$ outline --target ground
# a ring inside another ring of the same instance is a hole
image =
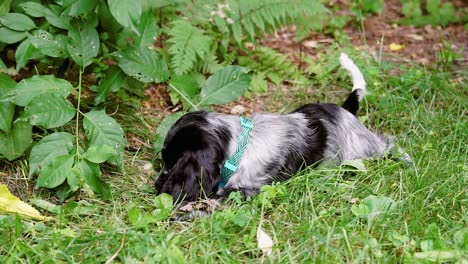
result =
[[[391,22],[402,18],[401,5],[399,0],[384,1],[383,14],[367,17],[362,26],[354,24],[345,27],[344,32],[349,38],[353,47],[358,50],[362,50],[377,59],[399,63],[416,64],[423,66],[430,66],[436,61],[445,42],[452,49],[462,55],[454,63],[463,68],[468,64],[468,32],[462,24],[454,24],[444,27],[429,25],[422,27],[400,25]],[[293,59],[296,64],[306,67],[306,63],[301,60],[301,56],[307,56],[316,57],[321,50],[333,44],[344,45],[331,34],[319,33],[311,33],[309,37],[298,43],[295,40],[295,26],[288,26],[272,35],[267,35],[259,41],[261,45],[272,48]],[[245,112],[249,114],[260,111],[275,111],[279,107],[270,107],[270,101],[263,100],[280,88],[276,85],[271,87],[266,95],[250,99],[242,98],[235,102],[217,107],[218,111],[235,114]],[[154,85],[146,90],[147,99],[144,103],[144,108],[148,109],[148,114],[161,113],[168,114],[180,110],[180,106],[172,106],[164,86]],[[331,1],[331,7],[338,6],[345,11],[336,12],[336,16],[354,16],[347,8],[351,2],[346,0]],[[460,9],[468,7],[466,1],[452,1],[456,7]],[[391,43],[404,45],[403,49],[396,51],[391,51],[389,47]],[[394,74],[400,74],[396,68]],[[286,84],[287,88],[292,85]]]
[[[14,217],[0,216],[0,263],[35,262],[53,263],[60,262],[185,263],[237,263],[241,262],[320,263],[360,263],[364,262],[401,263],[430,262],[467,263],[468,244],[466,184],[467,180],[468,128],[466,120],[468,37],[463,25],[451,25],[446,28],[428,26],[424,27],[400,26],[386,22],[401,17],[398,1],[386,1],[382,15],[367,17],[362,27],[354,23],[343,29],[352,42],[339,44],[330,34],[315,33],[299,43],[294,43],[295,27],[287,27],[259,42],[292,57],[300,65],[302,52],[317,59],[328,46],[337,44],[349,53],[365,74],[370,91],[358,116],[370,129],[397,136],[397,143],[412,156],[414,164],[407,164],[391,160],[364,160],[365,169],[349,167],[309,169],[299,173],[287,182],[268,187],[262,195],[245,201],[235,196],[224,210],[188,221],[171,217],[171,207],[167,197],[156,197],[153,185],[160,162],[151,149],[156,128],[162,117],[180,109],[179,105],[172,106],[164,86],[154,85],[145,90],[145,98],[140,107],[137,99],[123,99],[114,116],[124,125],[129,143],[126,153],[124,173],[115,173],[113,168],[104,168],[104,179],[112,185],[113,197],[109,202],[83,192],[61,204],[48,190],[35,190],[27,175],[25,162],[1,165],[0,177],[18,197],[42,208],[41,212],[56,219],[45,223],[26,220],[22,223]],[[267,94],[239,100],[216,108],[221,112],[250,114],[257,111],[287,112],[304,103],[319,101],[341,102],[349,91],[350,80],[344,72],[335,70],[306,86],[287,82],[276,85],[270,84]],[[257,247],[256,234],[259,225],[275,241],[272,254],[265,257]],[[461,57],[449,63],[439,56],[444,48],[443,39],[454,53],[461,53]],[[45,200],[63,205],[56,211],[40,203]],[[406,46],[395,52],[389,49],[390,42]],[[347,6],[348,1],[330,1],[334,4]],[[453,1],[458,7],[467,6],[464,1]],[[332,53],[324,62],[333,61]]]

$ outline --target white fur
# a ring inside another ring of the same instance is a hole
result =
[[[305,140],[307,128],[307,121],[303,114],[299,113],[294,113],[286,115],[279,115],[263,113],[253,115],[252,119],[254,126],[250,133],[248,145],[240,162],[237,170],[233,175],[226,186],[228,188],[241,188],[245,187],[254,188],[259,188],[276,176],[269,173],[265,168],[273,161],[278,161],[278,166],[287,161],[283,157],[292,149],[299,152],[305,148]],[[210,123],[216,126],[229,126],[231,131],[235,131],[234,137],[230,142],[228,148],[228,157],[232,156],[235,152],[237,144],[237,138],[241,130],[238,116],[224,115],[223,114],[211,113],[209,119]]]
[[[362,159],[372,157],[383,157],[385,153],[387,145],[386,138],[378,135],[370,131],[350,113],[344,109],[337,113],[339,122],[336,124],[331,124],[323,119],[323,121],[329,132],[327,140],[327,148],[324,154],[324,159],[333,161],[338,165],[347,160]]]
[[[366,93],[366,83],[362,74],[360,70],[348,56],[347,54],[343,53],[341,53],[339,60],[342,67],[346,69],[349,73],[351,76],[353,84],[353,88],[352,91],[357,90],[359,90],[357,94],[360,102],[365,95]]]

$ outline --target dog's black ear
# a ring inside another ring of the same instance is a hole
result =
[[[213,195],[217,190],[219,170],[214,162],[214,157],[209,157],[212,155],[212,151],[203,150],[197,151],[186,151],[179,160],[170,173],[169,180],[164,185],[161,191],[163,192],[170,193],[173,197],[174,201],[194,201],[198,198],[203,198]]]

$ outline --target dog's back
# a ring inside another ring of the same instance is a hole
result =
[[[334,104],[308,104],[286,115],[266,114],[256,114],[252,116],[253,126],[236,169],[223,186],[217,187],[220,180],[220,175],[224,162],[237,152],[238,138],[242,130],[239,117],[217,113],[199,112],[187,114],[172,127],[166,139],[163,155],[166,165],[157,184],[158,191],[172,193],[174,199],[181,197],[189,201],[204,194],[209,196],[215,192],[222,197],[233,191],[240,191],[247,196],[256,194],[263,185],[276,181],[286,180],[303,167],[327,161],[340,164],[345,160],[384,156],[388,144],[385,138],[369,131],[355,116],[359,108],[359,104],[366,92],[366,84],[360,71],[345,53],[340,56],[340,63],[351,75],[354,88],[342,107]],[[174,153],[173,161],[164,153]],[[194,118],[200,118],[200,121],[194,122]],[[190,161],[183,158],[191,157]]]

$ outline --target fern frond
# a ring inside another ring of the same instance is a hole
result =
[[[238,1],[230,1],[229,14],[231,19],[230,21],[232,34],[237,43],[241,43],[243,38],[245,32],[247,36],[251,41],[261,32],[270,32],[284,25],[301,17],[314,15],[320,13],[325,12],[326,8],[322,4],[320,0],[240,0]]]
[[[204,58],[203,57],[202,63],[199,64],[198,70],[203,73],[207,73],[212,74],[219,70],[223,67],[223,64],[221,63],[216,55],[216,49],[212,49],[209,53],[208,52]]]
[[[208,36],[204,35],[204,31],[192,25],[188,22],[184,20],[178,20],[172,23],[173,25],[169,32],[168,32],[171,37],[167,40],[172,44],[168,51],[172,55],[171,64],[174,71],[178,76],[186,73],[193,69],[197,58],[203,58],[210,50],[212,39]]]
[[[270,48],[264,47],[258,47],[253,50],[249,52],[246,56],[239,56],[238,61],[239,65],[243,66],[260,73],[264,74],[271,81],[277,84],[283,81],[289,80],[300,81],[305,81],[306,77],[302,74],[297,65],[292,62],[287,56],[276,51]]]

